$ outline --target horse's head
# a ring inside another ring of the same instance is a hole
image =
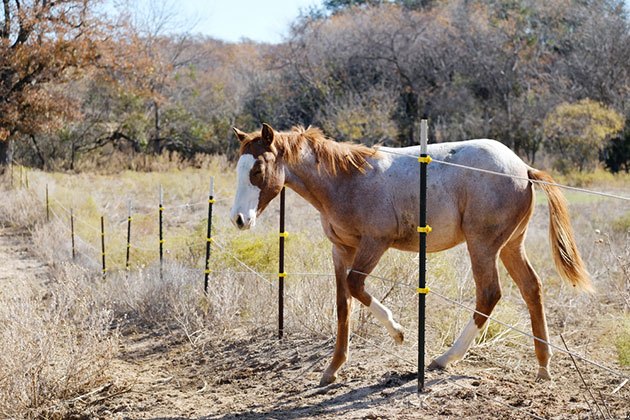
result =
[[[283,187],[285,179],[284,168],[279,158],[278,151],[274,144],[274,130],[268,124],[263,124],[261,132],[245,133],[235,128],[232,128],[241,144],[240,155],[237,166],[237,189],[234,203],[231,210],[231,220],[241,230],[247,229],[255,225],[256,217],[264,210],[271,200],[277,196]]]

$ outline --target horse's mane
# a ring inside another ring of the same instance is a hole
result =
[[[288,132],[275,133],[279,135],[274,138],[274,143],[284,151],[284,159],[290,164],[297,164],[301,159],[302,146],[307,143],[314,155],[318,168],[322,167],[329,173],[334,176],[340,172],[345,173],[350,173],[354,170],[365,173],[366,168],[372,168],[367,158],[380,158],[377,149],[360,144],[354,144],[345,142],[341,143],[328,138],[324,134],[319,128],[311,127],[295,126]]]

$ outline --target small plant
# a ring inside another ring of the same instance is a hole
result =
[[[630,231],[630,212],[627,212],[627,213],[620,217],[612,221],[612,225],[613,229],[614,230],[621,233]]]
[[[621,328],[618,330],[620,331],[615,340],[615,347],[616,347],[619,364],[622,366],[630,366],[630,317],[626,316],[626,318],[621,321]]]

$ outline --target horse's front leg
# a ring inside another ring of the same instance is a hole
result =
[[[354,257],[355,249],[334,245],[333,248],[333,260],[335,269],[338,328],[335,348],[332,360],[330,364],[325,371],[319,385],[324,386],[334,382],[337,377],[337,372],[342,365],[347,361],[348,357],[350,317],[352,301],[352,297],[348,288],[347,278],[348,274],[348,270]]]

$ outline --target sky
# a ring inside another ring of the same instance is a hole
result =
[[[141,5],[162,4],[173,11],[177,18],[177,26],[172,29],[176,32],[186,32],[205,35],[228,42],[238,42],[245,39],[268,43],[280,43],[287,34],[291,23],[299,16],[300,12],[314,6],[321,6],[323,0],[126,0],[128,4]],[[109,0],[106,4],[118,3],[125,0]],[[626,7],[630,9],[630,0],[625,0]]]
[[[177,0],[174,4],[179,8],[178,15],[185,22],[190,22],[191,28],[187,28],[192,33],[199,33],[229,42],[237,42],[245,38],[261,42],[278,43],[283,40],[283,36],[287,35],[290,24],[299,14],[301,9],[306,9],[311,6],[321,6],[321,0]]]

